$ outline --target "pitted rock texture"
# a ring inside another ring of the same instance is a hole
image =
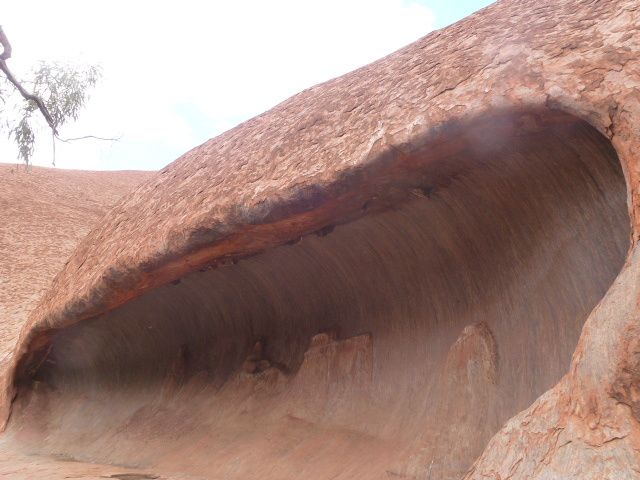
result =
[[[640,7],[635,0],[586,1],[503,1],[355,72],[302,92],[265,113],[188,152],[128,196],[84,239],[29,319],[16,348],[14,366],[4,372],[3,412],[9,421],[3,441],[20,451],[104,464],[133,465],[156,472],[214,478],[430,478],[639,478],[640,434],[637,406],[638,243],[640,120]]]

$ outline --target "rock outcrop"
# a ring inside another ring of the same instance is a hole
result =
[[[458,479],[640,478],[640,421],[638,414],[639,231],[640,109],[640,5],[634,0],[503,1],[359,70],[307,90],[185,154],[130,194],[83,240],[30,317],[3,378],[2,411],[8,422],[3,437],[16,451],[83,462],[134,466],[168,478],[383,478]]]
[[[121,172],[92,172],[31,167],[27,170],[24,165],[0,164],[0,359],[7,360],[13,349],[19,333],[29,314],[80,241],[117,201],[141,182],[151,176],[152,172],[127,171]]]

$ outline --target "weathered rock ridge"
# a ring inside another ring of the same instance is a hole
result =
[[[634,0],[503,1],[357,71],[300,93],[275,108],[190,151],[125,197],[82,242],[27,322],[3,380],[4,441],[29,454],[142,469],[164,478],[275,478],[603,479],[640,478],[639,227],[640,113],[640,5]]]

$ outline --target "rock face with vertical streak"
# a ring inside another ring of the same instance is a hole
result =
[[[27,321],[2,380],[2,411],[7,430],[0,438],[0,473],[12,471],[77,473],[76,467],[45,462],[69,458],[109,476],[109,465],[132,465],[129,474],[175,478],[278,479],[286,478],[595,479],[640,478],[640,420],[638,416],[639,223],[640,125],[640,7],[635,0],[586,1],[503,0],[460,22],[347,75],[312,88],[192,150],[149,179],[117,205],[81,243]]]
[[[500,427],[500,418],[498,413],[500,404],[497,385],[500,376],[498,347],[492,332],[485,321],[465,327],[447,354],[443,369],[440,375],[440,395],[434,418],[421,441],[421,447],[408,463],[404,473],[417,478],[461,478],[468,468],[468,459],[478,456],[477,448]],[[449,419],[451,428],[442,428],[442,419]]]

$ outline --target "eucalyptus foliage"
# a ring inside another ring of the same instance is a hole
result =
[[[42,62],[31,73],[28,78],[21,81],[24,87],[42,100],[52,119],[52,124],[46,127],[53,137],[54,143],[60,127],[70,120],[77,120],[79,114],[89,97],[89,92],[96,84],[101,76],[101,69],[95,66],[79,67],[57,62]],[[33,154],[36,140],[46,124],[43,120],[35,101],[24,99],[8,80],[3,77],[0,86],[0,110],[1,126],[17,146],[19,159],[28,165]]]

